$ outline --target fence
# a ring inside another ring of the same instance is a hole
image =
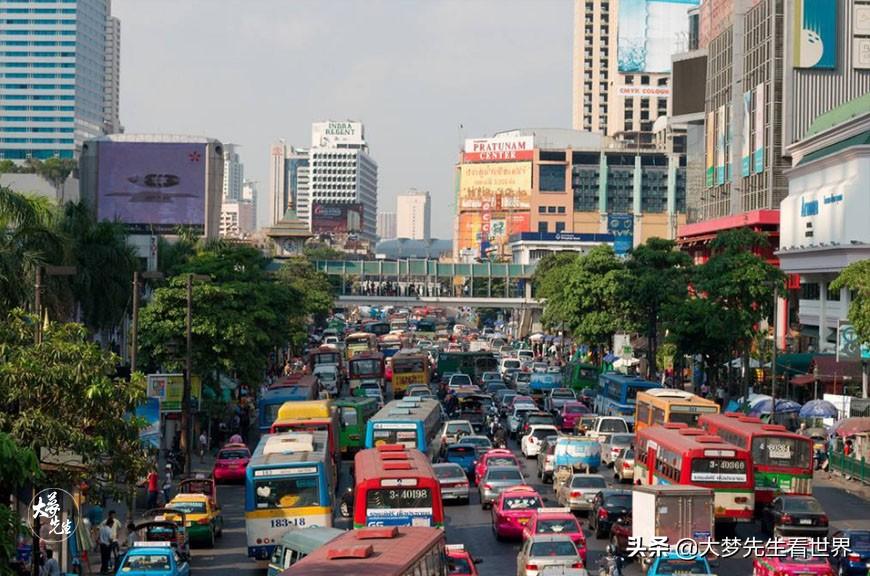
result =
[[[858,458],[846,455],[842,452],[831,451],[829,454],[829,464],[830,468],[854,479],[863,483],[870,484],[870,469],[864,457]]]

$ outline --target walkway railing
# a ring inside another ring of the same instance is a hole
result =
[[[867,463],[865,457],[857,458],[853,456],[847,456],[842,452],[831,451],[829,454],[829,465],[831,469],[837,471],[846,476],[866,484],[870,484],[870,467]]]

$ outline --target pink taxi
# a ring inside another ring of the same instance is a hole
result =
[[[484,453],[478,460],[474,467],[474,482],[477,486],[486,473],[488,466],[515,466],[520,469],[522,469],[518,460],[514,454],[509,449],[493,449]]]
[[[539,508],[523,529],[522,537],[523,541],[540,534],[564,534],[569,536],[574,543],[585,565],[587,560],[587,550],[586,539],[579,522],[569,508]]]
[[[524,528],[535,514],[543,505],[541,496],[533,487],[526,485],[520,485],[503,490],[491,509],[492,521],[492,528],[498,540],[509,538],[518,539],[522,537]]]
[[[769,550],[764,556],[758,556],[754,559],[752,576],[834,576],[835,572],[825,557],[813,557],[808,554],[797,554],[793,552],[781,556],[775,555]],[[804,547],[809,551],[809,544]]]

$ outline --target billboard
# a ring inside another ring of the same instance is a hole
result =
[[[207,143],[117,142],[99,142],[97,197],[97,219],[102,220],[117,220],[134,229],[172,233],[179,225],[191,226],[200,231],[204,230],[206,215],[206,162]]]
[[[837,55],[837,32],[838,0],[794,0],[793,36],[794,40],[794,67],[799,68],[822,69],[836,69]]]
[[[457,245],[459,250],[466,249],[472,249],[478,254],[482,245],[499,247],[503,254],[507,252],[506,246],[511,235],[530,231],[531,227],[530,212],[498,212],[467,212],[459,214],[458,239]]]
[[[725,180],[726,166],[726,110],[724,104],[718,108],[716,128],[716,146],[717,152],[716,159],[716,181],[717,185],[724,184]]]
[[[624,256],[633,248],[633,226],[634,228],[633,214],[627,213],[609,213],[607,216],[607,229],[608,233],[613,235],[614,239],[614,250],[617,255]]]
[[[743,92],[743,134],[741,152],[741,173],[744,178],[750,175],[751,135],[750,125],[751,119],[751,111],[752,91]]]
[[[147,397],[159,399],[161,413],[174,412],[180,412],[182,407],[184,380],[183,374],[148,374],[147,379]],[[190,386],[191,406],[198,406],[201,395],[201,379],[195,373],[191,378]]]
[[[464,164],[461,167],[459,199],[459,210],[482,210],[529,209],[532,183],[532,162],[527,162]]]
[[[463,157],[463,162],[480,162],[503,161],[532,160],[534,152],[534,136],[503,136],[494,138],[466,139]]]
[[[714,165],[715,143],[715,112],[711,110],[707,115],[705,126],[706,148],[705,161],[706,159],[706,187],[712,187],[714,183],[715,170]]]
[[[325,122],[317,122],[312,124],[312,138],[311,143],[312,147],[336,147],[340,144],[350,144],[361,145],[365,143],[364,138],[364,129],[361,122],[343,121],[327,121]]]
[[[764,140],[765,124],[764,120],[765,102],[765,93],[764,82],[757,85],[755,92],[755,120],[754,124],[755,134],[755,143],[753,153],[753,167],[755,173],[761,173],[764,168]]]
[[[362,205],[358,203],[348,203],[344,204],[332,203],[322,203],[314,202],[311,211],[311,227],[313,233],[340,233],[357,232],[361,230],[363,209]]]
[[[671,55],[684,51],[687,47],[689,26],[688,10],[699,4],[699,0],[620,0],[618,19],[618,68],[620,73],[669,73],[671,69]]]

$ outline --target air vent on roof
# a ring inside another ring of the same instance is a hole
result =
[[[763,422],[760,418],[752,416],[743,416],[739,418],[740,421],[746,423],[752,423],[759,424]]]
[[[777,424],[766,424],[762,426],[763,430],[769,431],[786,432],[787,430],[785,426]]]
[[[695,437],[695,441],[699,443],[712,444],[719,444],[723,442],[721,438],[717,436],[702,436]]]
[[[313,434],[307,433],[282,433],[273,435],[269,437],[263,450],[264,455],[285,453],[292,452],[310,452],[314,451],[314,438]]]
[[[701,436],[706,434],[706,432],[702,430],[693,428],[684,428],[679,431],[680,434],[684,436]]]
[[[404,461],[390,461],[384,462],[383,467],[384,470],[409,470],[412,468],[411,463],[406,460]]]
[[[353,546],[341,548],[337,547],[328,549],[327,554],[327,558],[330,560],[343,559],[362,559],[369,558],[373,552],[373,547],[370,545],[360,545],[356,546]]]
[[[737,412],[727,412],[726,411],[725,416],[731,418],[738,419],[745,416],[745,414]]]
[[[407,460],[409,455],[405,452],[384,452],[380,454],[381,459],[385,461],[389,460],[393,461],[398,460]]]
[[[671,423],[667,423],[663,425],[666,429],[677,430],[687,428],[687,424],[683,423],[675,422]]]
[[[390,539],[396,537],[399,532],[397,527],[386,527],[382,528],[364,528],[353,531],[357,539],[361,540],[372,539]]]
[[[389,414],[394,416],[401,415],[411,415],[411,410],[407,409],[394,408],[389,411]]]
[[[383,444],[376,447],[377,451],[382,453],[385,452],[402,452],[406,449],[403,445],[393,444]]]

